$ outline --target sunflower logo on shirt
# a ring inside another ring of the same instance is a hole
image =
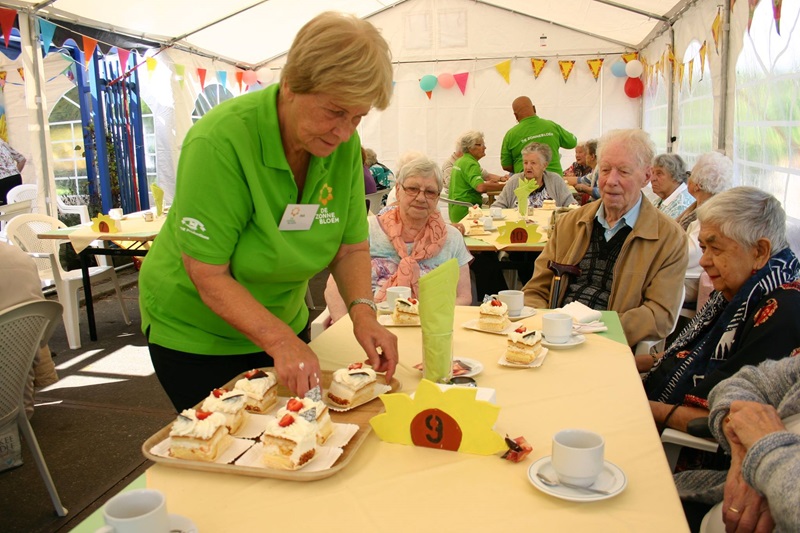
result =
[[[319,199],[320,203],[324,206],[330,201],[334,199],[332,192],[334,190],[326,183],[321,187],[320,192]]]

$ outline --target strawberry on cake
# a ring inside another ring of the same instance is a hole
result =
[[[482,220],[478,219],[474,219],[465,223],[466,229],[466,235],[483,235],[487,233],[483,224]]]
[[[505,330],[510,324],[508,317],[508,305],[495,298],[491,299],[480,306],[480,313],[478,323],[478,328],[488,331],[494,331],[499,332]]]
[[[245,405],[247,398],[246,394],[242,391],[229,391],[223,388],[219,388],[213,390],[205,400],[201,406],[202,410],[222,414],[225,418],[225,424],[231,434],[236,432],[239,428],[244,420]]]
[[[505,356],[507,362],[518,364],[529,364],[533,362],[540,353],[542,337],[540,332],[536,331],[527,331],[526,326],[521,326],[508,334],[508,344]]]
[[[266,413],[276,405],[277,401],[277,381],[276,377],[273,373],[264,371],[259,369],[255,369],[246,373],[243,378],[238,380],[235,385],[234,389],[245,393],[247,398],[245,408],[249,411],[260,413]]]
[[[338,369],[333,374],[331,383],[327,393],[328,401],[335,406],[348,407],[361,404],[375,397],[376,374],[373,369],[360,363],[353,363],[345,369]]]
[[[268,467],[286,470],[295,470],[307,464],[316,454],[316,447],[317,423],[308,421],[296,413],[286,413],[281,416],[269,421],[265,431],[260,438],[264,448],[263,461]]]
[[[228,435],[228,430],[225,424],[225,415],[202,410],[187,409],[181,412],[173,424],[169,434],[170,438],[169,454],[174,457],[184,459],[212,462],[218,458],[225,449],[231,444],[232,440]]]
[[[315,401],[308,397],[304,398],[293,397],[289,399],[285,407],[278,410],[276,417],[280,419],[287,414],[303,416],[311,413],[312,408],[314,411],[314,419],[317,425],[316,443],[322,445],[329,438],[333,431],[333,426],[328,408],[322,401]]]
[[[414,298],[397,298],[395,301],[395,306],[392,317],[393,322],[396,324],[419,325],[420,323],[418,300]]]

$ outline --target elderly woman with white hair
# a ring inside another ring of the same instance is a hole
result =
[[[441,170],[437,164],[425,156],[419,156],[408,161],[399,169],[397,183],[397,207],[385,210],[377,216],[369,218],[369,239],[372,268],[372,285],[375,301],[380,303],[386,300],[386,289],[395,286],[406,286],[411,288],[413,297],[417,297],[419,278],[451,258],[455,258],[459,265],[459,279],[455,296],[457,305],[471,305],[472,299],[469,264],[472,259],[459,230],[443,221],[437,205],[442,186]],[[325,291],[326,302],[333,322],[348,312],[331,276]]]
[[[532,142],[522,148],[521,153],[523,161],[523,172],[513,175],[507,183],[492,205],[494,207],[513,208],[518,206],[517,189],[521,186],[526,186],[529,190],[527,201],[528,207],[541,208],[545,200],[553,199],[558,207],[562,207],[577,203],[572,195],[563,178],[557,174],[546,170],[552,158],[552,149],[547,144]]]
[[[478,161],[486,155],[486,147],[483,133],[478,131],[471,131],[462,136],[460,143],[460,147],[463,154],[453,165],[450,182],[449,199],[480,205],[482,201],[482,194],[491,191],[498,191],[503,189],[504,183],[484,181],[482,170]],[[451,204],[448,209],[451,222],[458,222],[468,214],[468,207],[464,206]]]
[[[708,415],[708,394],[717,383],[731,376],[746,365],[755,365],[767,359],[779,359],[796,354],[800,343],[800,328],[796,327],[800,311],[800,262],[788,246],[785,235],[786,215],[777,199],[768,193],[753,187],[737,187],[716,195],[696,210],[700,228],[699,239],[703,254],[700,261],[715,288],[708,301],[663,354],[635,356],[639,372],[649,372],[645,380],[645,387],[656,423],[660,426],[684,430],[690,420]]]
[[[653,161],[651,176],[651,188],[658,198],[653,203],[658,209],[674,219],[678,217],[695,201],[688,190],[686,182],[689,175],[685,162],[679,155],[670,153],[657,155]]]

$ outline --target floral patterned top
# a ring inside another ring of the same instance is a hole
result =
[[[25,161],[25,157],[14,149],[6,142],[0,139],[0,178],[16,175],[20,173],[17,164]]]

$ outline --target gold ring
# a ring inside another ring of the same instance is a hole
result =
[[[300,370],[303,370],[305,366],[304,363],[305,362],[300,362],[298,366]]]
[[[738,514],[740,511],[732,506],[728,508],[729,510],[730,511]]]

